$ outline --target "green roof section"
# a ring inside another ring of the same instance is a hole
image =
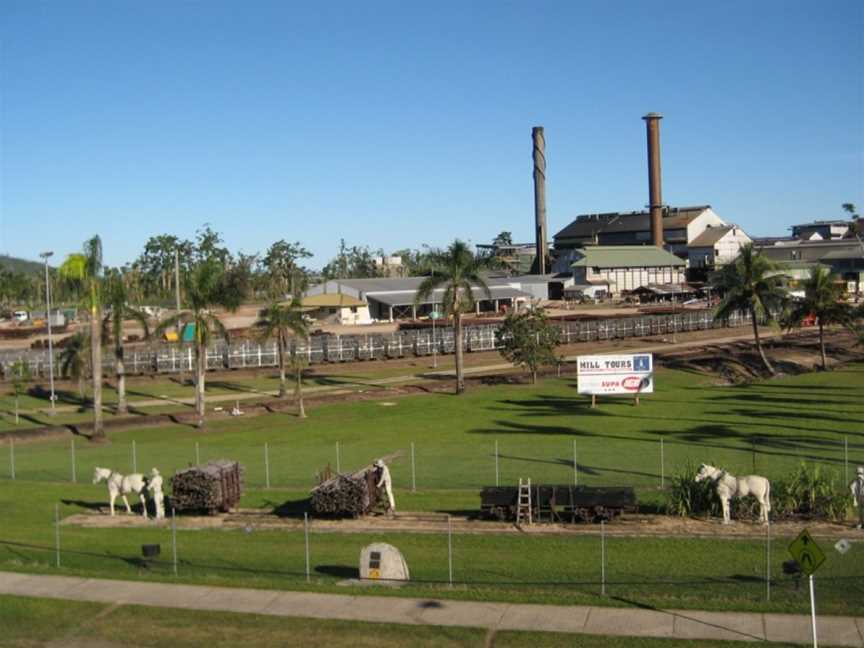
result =
[[[591,246],[577,251],[584,256],[572,263],[571,267],[635,268],[642,267],[678,267],[685,266],[686,262],[673,254],[657,246]]]

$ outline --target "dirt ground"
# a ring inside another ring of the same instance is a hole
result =
[[[718,519],[688,518],[660,515],[625,514],[605,525],[605,534],[618,537],[693,537],[737,539],[765,538],[768,528],[758,522],[738,521],[726,526]],[[398,532],[444,534],[448,529],[448,513],[431,513],[399,512],[395,518],[373,515],[355,519],[310,519],[310,529],[320,533],[367,533]],[[283,517],[257,509],[240,509],[230,513],[211,516],[181,516],[176,519],[177,529],[226,529],[294,531],[303,529],[303,519],[296,517]],[[452,531],[461,534],[494,535],[516,534],[581,536],[600,534],[600,524],[582,523],[575,524],[540,522],[519,527],[514,524],[459,515],[450,515]],[[61,524],[89,528],[146,528],[170,526],[170,520],[146,519],[139,514],[128,515],[124,511],[111,518],[106,505],[97,512],[68,516]],[[805,528],[818,537],[864,540],[864,532],[851,527],[817,520],[771,522],[771,537],[795,537]]]

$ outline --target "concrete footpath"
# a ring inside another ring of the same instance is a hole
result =
[[[806,615],[748,613],[517,604],[314,593],[183,585],[0,572],[0,594],[4,594],[114,604],[127,604],[195,610],[225,611],[283,616],[402,624],[477,627],[493,631],[514,630],[706,640],[764,641],[797,644],[811,644],[810,617]],[[823,617],[817,618],[819,644],[825,646],[852,646],[864,648],[864,617]]]

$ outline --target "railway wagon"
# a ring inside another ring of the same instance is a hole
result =
[[[603,520],[609,521],[622,513],[635,511],[637,507],[635,492],[632,487],[600,487],[565,485],[530,485],[532,516],[535,521],[558,522],[599,522]],[[511,521],[516,519],[518,495],[518,486],[506,486],[504,487],[486,487],[481,490],[481,515],[503,521]]]

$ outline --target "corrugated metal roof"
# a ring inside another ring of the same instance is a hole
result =
[[[731,231],[736,228],[730,226],[725,226],[721,227],[709,227],[692,241],[689,244],[689,248],[702,247],[711,247]]]
[[[312,295],[303,297],[301,301],[301,305],[304,309],[309,308],[339,307],[340,308],[365,306],[367,302],[352,296],[341,293],[324,293],[322,294]]]
[[[638,212],[622,213],[617,212],[596,214],[585,214],[577,216],[575,220],[556,234],[552,238],[579,238],[590,237],[600,233],[616,233],[650,231],[650,214],[647,210]],[[668,229],[679,229],[683,228],[711,206],[709,205],[691,207],[671,208],[663,220],[664,231]]]
[[[367,299],[391,306],[408,306],[414,304],[416,291],[396,293],[392,292],[367,293]],[[489,285],[490,294],[488,298],[483,290],[478,287],[473,289],[472,293],[475,300],[516,298],[520,297],[531,298],[530,294],[508,286],[495,286]],[[442,301],[445,290],[438,289],[420,303],[438,303]]]
[[[667,267],[674,266],[678,267],[686,265],[685,261],[661,248],[654,246],[594,246],[575,251],[582,256],[571,264],[571,267],[631,268],[632,267]]]

